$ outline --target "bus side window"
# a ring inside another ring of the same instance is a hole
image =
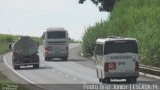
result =
[[[102,56],[103,54],[103,45],[97,44],[96,47],[96,55]]]

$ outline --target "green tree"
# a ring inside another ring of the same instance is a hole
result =
[[[100,11],[104,11],[111,12],[113,10],[114,6],[114,4],[117,3],[115,2],[119,0],[91,0],[97,7],[98,5],[98,7]],[[87,0],[79,0],[79,3],[82,4]]]

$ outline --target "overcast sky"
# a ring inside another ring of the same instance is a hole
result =
[[[68,30],[69,34],[70,37],[76,40],[80,40],[85,30],[89,25],[93,25],[97,22],[103,20],[107,18],[108,14],[107,12],[99,12],[98,8],[90,2],[90,0],[86,0],[88,1],[83,4],[78,4],[78,0],[0,0],[0,33],[11,34],[25,35],[34,36],[41,36],[44,31],[49,27],[63,27]]]

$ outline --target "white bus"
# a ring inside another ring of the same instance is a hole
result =
[[[99,82],[106,83],[106,82],[109,83],[111,82],[111,79],[126,79],[126,81],[130,83],[134,83],[136,82],[139,75],[139,57],[138,52],[137,43],[136,39],[132,38],[123,38],[115,37],[111,37],[109,38],[102,39],[98,39],[97,38],[96,43],[94,50],[96,61],[96,65],[97,77],[99,78]]]
[[[46,61],[47,61],[54,58],[61,58],[63,60],[68,60],[68,56],[69,52],[68,49],[69,49],[68,34],[67,30],[66,30],[63,28],[48,28],[46,32],[44,32],[42,37],[43,37],[44,54],[44,56]]]

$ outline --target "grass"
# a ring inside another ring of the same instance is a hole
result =
[[[0,84],[6,83],[10,83],[12,81],[7,80],[6,76],[4,76],[0,71]]]
[[[5,53],[9,51],[10,51],[9,48],[9,43],[10,43],[15,40],[18,39],[19,36],[13,35],[4,34],[0,34],[0,55]],[[0,72],[0,90],[2,89],[2,84],[5,85],[17,85],[13,83],[15,82],[13,82],[8,79],[7,78],[7,77]],[[18,85],[18,89],[15,90],[31,90],[27,88],[26,89],[25,85]],[[36,37],[32,37],[33,39],[37,41],[38,41],[41,45],[42,41],[40,38]]]
[[[98,22],[93,26],[88,27],[86,30],[86,31],[83,36],[83,40],[82,47],[83,45],[82,52],[83,52],[87,54],[93,54],[92,51],[93,51],[93,47],[97,38],[104,38],[108,36],[114,36],[131,37],[135,38],[138,40],[138,44],[141,63],[147,65],[155,66],[156,67],[160,67],[160,59],[159,61],[160,55],[160,35],[159,29],[160,27],[160,22],[159,17],[160,19],[160,13],[156,13],[159,12],[160,12],[160,0],[119,0],[115,5],[114,9],[110,14],[109,22],[108,20],[103,20],[105,21]]]
[[[0,90],[3,88],[4,88],[4,85],[6,88],[6,85],[13,85],[18,86],[18,88],[14,90],[30,90],[28,88],[23,85],[19,85],[15,84],[11,81],[7,79],[7,77],[0,72]],[[7,90],[11,90],[9,89],[7,89]],[[5,89],[5,90],[6,90],[6,89]]]
[[[9,44],[0,44],[0,55],[5,53],[9,51]]]
[[[21,35],[14,35],[4,34],[0,34],[0,44],[7,43],[11,43],[13,41],[18,39]],[[33,39],[37,41],[41,44],[42,43],[42,39],[38,37],[32,37]]]
[[[16,35],[18,36],[14,35],[4,34],[0,34],[0,43],[9,43],[18,38],[20,36]]]
[[[0,34],[0,55],[5,53],[9,51],[9,43],[11,43],[13,41],[18,39],[19,37],[19,35],[12,35],[4,34]],[[33,39],[39,42],[39,44],[42,44],[42,39],[38,37],[32,37]]]

